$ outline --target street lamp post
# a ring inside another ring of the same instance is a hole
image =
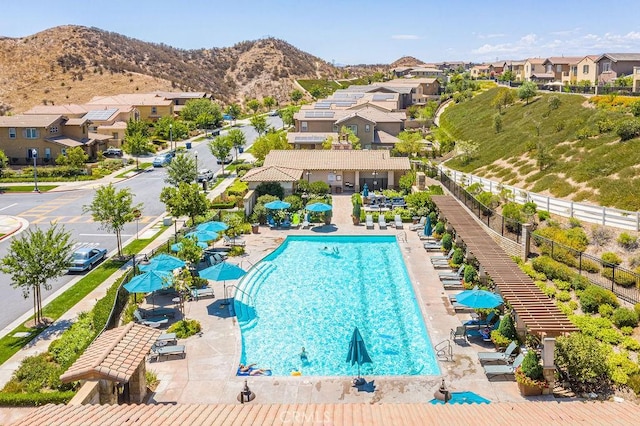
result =
[[[37,174],[37,156],[38,154],[37,149],[32,149],[32,155],[34,163],[34,192],[40,192],[38,187]]]
[[[170,134],[170,150],[174,151],[173,150],[173,143],[172,126],[173,128],[172,123],[169,124]]]
[[[373,178],[373,189],[375,192],[377,182],[376,177],[378,174],[377,170],[372,172]]]
[[[310,180],[310,175],[313,174],[309,171],[307,171],[306,173],[308,184]]]

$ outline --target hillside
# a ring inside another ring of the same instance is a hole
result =
[[[424,64],[424,62],[417,59],[417,58],[410,56],[404,56],[390,64],[391,69],[392,68],[405,67],[413,67],[420,66]]]
[[[231,47],[191,50],[181,50],[162,44],[148,43],[111,32],[79,26],[60,26],[23,38],[0,38],[0,113],[10,110],[17,113],[42,103],[82,103],[97,95],[144,92],[158,90],[207,91],[223,102],[242,102],[246,99],[273,96],[281,102],[288,102],[295,78],[335,78],[343,72],[321,59],[299,50],[284,41],[272,38],[241,42]],[[357,75],[358,67],[350,67],[350,72]]]
[[[621,142],[615,131],[616,123],[629,114],[619,110],[596,109],[580,95],[552,94],[539,95],[527,105],[521,100],[502,110],[503,130],[497,134],[493,126],[497,109],[490,105],[500,89],[496,88],[477,95],[469,101],[446,108],[439,123],[458,140],[468,140],[478,143],[478,150],[467,164],[456,158],[446,163],[449,167],[479,175],[514,186],[575,201],[584,201],[627,210],[640,210],[640,138]],[[550,107],[550,96],[557,96],[560,101],[559,107],[555,110]],[[540,169],[539,158],[547,163]]]

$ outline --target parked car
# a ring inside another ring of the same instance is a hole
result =
[[[164,153],[166,154],[161,154],[154,157],[153,163],[153,167],[162,167],[170,163],[173,157],[174,156],[170,153]]]
[[[200,169],[198,172],[197,178],[197,182],[209,181],[213,179],[214,173],[209,169]]]
[[[268,115],[271,116],[278,116],[278,111],[276,110],[272,110],[270,111],[269,111]]]
[[[117,148],[113,147],[110,147],[103,151],[103,155],[107,157],[111,156],[116,157],[120,157],[124,154],[123,153],[122,149]]]
[[[224,158],[224,164],[229,164],[233,161],[233,157],[232,156],[228,156],[225,160]],[[223,162],[222,160],[217,158],[217,164],[223,164]]]
[[[81,272],[92,269],[94,266],[105,258],[107,254],[107,250],[103,248],[95,248],[83,247],[74,251],[70,260],[70,265],[68,269],[71,272]]]

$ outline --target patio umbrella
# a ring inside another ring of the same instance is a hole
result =
[[[369,355],[368,355],[364,341],[357,327],[354,330],[350,343],[348,355],[346,361],[351,363],[351,365],[358,363],[358,376],[354,383],[362,383],[360,375],[360,368],[362,364],[367,363],[373,363]]]
[[[218,221],[210,221],[198,225],[196,228],[197,231],[218,232],[227,230],[229,227],[226,223]]]
[[[138,268],[142,271],[171,271],[175,269],[183,267],[186,263],[182,260],[173,256],[165,254],[160,254],[160,255],[153,257],[148,264],[141,264]]]
[[[174,252],[178,252],[182,249],[183,245],[183,244],[179,242],[171,245],[171,251]],[[207,248],[208,246],[206,243],[199,241],[198,240],[197,245],[202,248]]]
[[[245,270],[234,264],[222,262],[199,271],[199,277],[215,281],[223,281],[225,300],[226,298],[226,280],[235,280],[240,278],[246,274]]]
[[[363,191],[362,196],[364,197],[368,197],[369,193],[368,185],[365,183],[363,186]]]
[[[432,235],[432,229],[431,220],[429,215],[427,215],[426,221],[423,233],[425,237],[433,236]]]
[[[123,287],[131,293],[146,293],[170,287],[173,282],[173,273],[166,271],[150,271],[134,277]]]
[[[188,233],[185,236],[189,238],[195,238],[200,242],[205,242],[217,239],[218,237],[218,233],[209,231],[200,231],[196,230]]]
[[[276,200],[265,204],[264,207],[271,210],[281,210],[289,208],[291,205],[290,203],[279,200]]]
[[[314,203],[306,206],[306,210],[314,212],[324,212],[332,210],[332,206],[324,203]]]
[[[437,398],[430,401],[428,401],[432,404],[488,404],[491,402],[489,400],[473,392],[467,391],[463,392],[449,392],[449,398],[446,402]]]
[[[460,304],[475,309],[487,309],[494,308],[502,304],[503,300],[499,295],[485,290],[474,289],[472,290],[466,290],[461,292],[456,295],[456,301]]]

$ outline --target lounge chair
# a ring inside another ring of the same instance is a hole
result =
[[[307,214],[306,213],[304,220],[301,225],[303,229],[306,229],[310,227],[309,215]]]
[[[168,318],[153,318],[143,319],[141,313],[136,309],[133,314],[135,319],[137,323],[148,326],[152,328],[159,328],[160,326],[168,323]]]
[[[156,340],[156,345],[159,346],[173,345],[177,344],[177,338],[176,333],[162,333]]]
[[[173,308],[155,308],[151,310],[141,309],[143,308],[138,308],[138,310],[143,318],[143,319],[152,318],[160,319],[163,317],[175,318],[176,310]]]
[[[400,215],[398,214],[396,214],[394,218],[394,222],[396,229],[403,229],[403,223]]]
[[[383,214],[380,214],[379,217],[378,221],[379,223],[379,227],[381,230],[386,229],[387,229],[387,224],[385,218]]]
[[[466,327],[467,326],[482,326],[491,325],[495,322],[499,322],[500,318],[496,315],[496,313],[492,311],[487,316],[484,320],[472,320],[465,322]]]
[[[291,226],[293,228],[299,228],[301,223],[300,222],[300,216],[298,213],[294,213],[292,217]]]
[[[277,225],[272,216],[267,216],[267,223],[270,228],[277,228]]]
[[[450,336],[451,340],[455,341],[457,339],[462,339],[466,341],[466,331],[464,326],[459,326],[455,328],[457,329],[451,329]]]
[[[485,373],[488,379],[497,376],[501,376],[514,375],[515,371],[521,364],[524,358],[524,354],[520,353],[514,360],[512,364],[508,365],[488,365],[484,366]]]
[[[206,262],[209,266],[213,266],[222,262],[226,260],[229,257],[225,254],[221,253],[212,253],[207,256],[206,257]]]
[[[443,280],[441,281],[445,289],[463,289],[462,281],[460,280]]]
[[[413,231],[418,230],[425,227],[426,221],[426,217],[424,216],[422,216],[417,224],[414,224],[409,227],[409,229]]]
[[[285,219],[281,224],[280,227],[284,229],[290,229],[291,227],[291,223],[289,219]]]
[[[374,224],[372,215],[368,214],[366,216],[366,229],[374,229]]]
[[[513,340],[508,346],[504,352],[479,352],[478,357],[481,362],[503,362],[507,363],[512,359],[513,353],[517,347],[517,343]]]
[[[441,280],[444,279],[461,279],[463,275],[465,267],[465,265],[461,265],[456,273],[448,273],[442,272],[438,274],[438,275]]]
[[[246,243],[243,239],[239,238],[231,238],[227,235],[223,235],[224,244],[228,246],[244,246],[247,244]]]
[[[428,251],[440,251],[444,248],[443,247],[441,243],[434,243],[428,242],[423,244],[424,249]]]
[[[482,331],[483,329],[488,327],[488,325],[481,326],[473,325],[465,325],[468,323],[464,323],[467,330],[467,338],[473,337],[480,338],[486,342],[491,342],[491,332],[498,329],[500,322],[499,320],[488,330],[490,334],[483,334]]]
[[[168,357],[174,355],[178,355],[185,359],[186,356],[185,345],[176,345],[162,346],[152,345],[149,356],[149,361],[153,360],[157,361],[163,356]]]
[[[201,298],[208,297],[215,297],[214,291],[213,288],[207,287],[203,288],[197,289],[191,289],[190,293],[192,298],[197,301]]]
[[[432,262],[442,260],[449,261],[452,257],[455,250],[455,249],[452,248],[447,255],[438,255],[430,256],[430,259]]]

